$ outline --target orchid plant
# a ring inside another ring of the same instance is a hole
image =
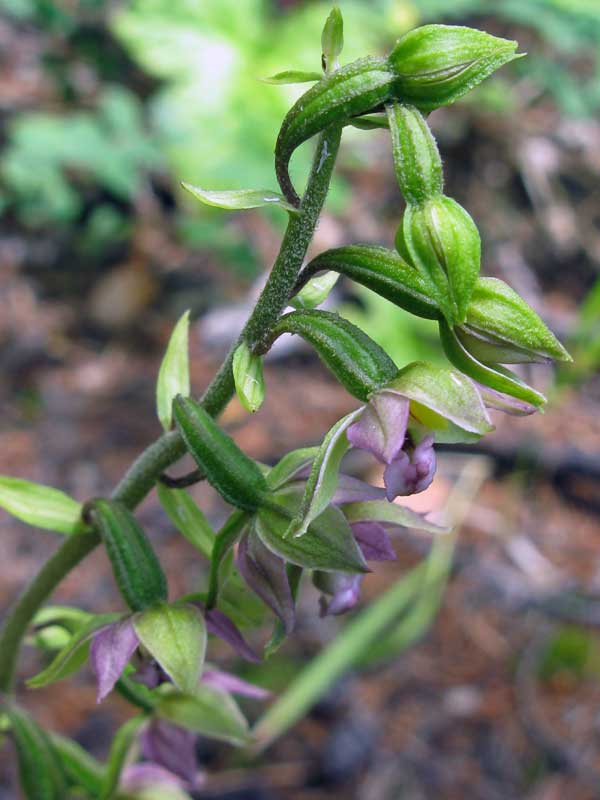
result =
[[[139,456],[109,497],[80,503],[56,489],[9,477],[0,478],[0,506],[24,522],[66,537],[7,615],[0,636],[0,685],[4,726],[16,748],[23,792],[31,800],[61,800],[66,797],[186,799],[203,781],[194,752],[198,735],[247,747],[262,724],[251,730],[235,699],[238,694],[264,701],[268,692],[205,661],[214,636],[224,640],[239,657],[257,663],[271,655],[294,630],[298,595],[307,577],[320,592],[320,615],[340,615],[356,606],[363,577],[379,562],[396,558],[391,537],[412,528],[442,540],[448,531],[404,506],[397,499],[425,490],[435,478],[437,444],[473,442],[492,430],[489,408],[524,415],[540,410],[546,399],[503,365],[570,358],[539,316],[502,280],[480,277],[480,241],[475,222],[457,202],[443,194],[443,165],[425,115],[433,109],[453,103],[497,69],[517,57],[516,44],[466,27],[427,25],[405,34],[386,58],[368,57],[340,67],[344,30],[340,11],[333,9],[322,33],[322,73],[286,71],[267,79],[273,83],[312,82],[286,116],[277,141],[275,166],[281,192],[258,190],[211,191],[184,184],[199,201],[231,210],[274,205],[288,215],[287,229],[268,281],[235,345],[199,401],[191,397],[188,358],[188,312],[176,324],[157,377],[157,412],[165,433]],[[236,392],[246,410],[256,412],[265,397],[262,360],[279,336],[293,333],[306,340],[359,406],[332,426],[319,445],[289,452],[272,468],[248,458],[215,420]],[[389,129],[398,184],[406,204],[393,248],[360,244],[331,249],[303,263],[327,194],[344,126]],[[89,661],[97,682],[98,703],[116,689],[140,710],[116,733],[107,764],[100,764],[74,742],[43,730],[18,704],[13,691],[18,650],[25,640],[51,655],[44,670],[26,682],[33,689],[67,678]],[[399,367],[362,330],[334,313],[318,309],[340,275],[370,288],[405,312],[437,321],[448,367],[417,362]],[[160,558],[134,515],[135,508],[154,489],[168,518],[208,564],[205,583],[187,597],[171,598]],[[43,604],[62,579],[97,546],[105,547],[126,610],[104,615]],[[215,533],[185,487],[205,479],[232,509],[223,526]],[[383,466],[383,486],[373,486],[341,471],[343,458],[350,447],[365,450]],[[314,163],[302,198],[293,186],[287,169],[295,148],[316,136]],[[170,478],[166,470],[188,452],[198,468],[185,478]],[[260,642],[268,618],[274,622],[269,640]]]

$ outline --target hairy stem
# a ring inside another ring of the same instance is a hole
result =
[[[235,388],[232,371],[233,354],[240,341],[246,341],[251,347],[267,335],[285,307],[301,267],[318,221],[327,193],[341,137],[341,126],[335,125],[325,130],[319,137],[306,190],[298,213],[291,214],[277,258],[266,284],[242,332],[201,399],[204,409],[213,416],[218,416],[232,397]],[[36,611],[61,581],[100,541],[95,531],[87,531],[67,539],[44,566],[18,599],[0,631],[0,691],[8,692],[12,688],[18,650],[27,628]],[[179,433],[175,431],[164,434],[152,444],[135,460],[111,496],[133,510],[151,490],[159,476],[185,453],[185,447]]]

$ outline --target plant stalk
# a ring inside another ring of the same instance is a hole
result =
[[[213,416],[218,416],[232,397],[235,389],[232,368],[233,355],[240,341],[246,341],[251,347],[267,335],[286,306],[315,230],[328,190],[340,142],[342,127],[335,125],[327,129],[319,136],[306,190],[297,213],[291,213],[276,261],[258,301],[239,337],[202,397],[201,402],[206,411]],[[17,600],[0,631],[0,692],[8,692],[12,690],[18,651],[26,630],[37,610],[69,572],[94,549],[100,540],[98,534],[92,529],[68,538],[48,561]],[[162,473],[185,454],[185,446],[179,433],[173,431],[164,434],[152,444],[134,461],[112,494],[112,498],[133,509],[147,496]]]

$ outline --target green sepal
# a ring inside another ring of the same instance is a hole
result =
[[[450,324],[464,322],[468,307],[480,270],[481,245],[478,231],[472,219],[466,211],[452,199],[444,196],[438,196],[418,205],[408,205],[404,215],[402,225],[402,237],[411,262],[419,272],[429,288],[428,294],[437,304]]]
[[[369,112],[388,100],[391,96],[393,76],[385,59],[370,57],[354,62],[324,76],[321,80],[302,95],[285,117],[277,140],[275,158],[276,173],[280,188],[287,199],[293,206],[299,206],[299,198],[293,187],[289,174],[289,163],[294,150],[309,138],[334,123],[345,124],[348,119]]]
[[[186,396],[190,394],[189,357],[188,349],[189,345],[189,310],[180,317],[173,330],[166,351],[160,366],[156,389],[157,409],[157,414],[164,430],[169,431],[172,426],[172,401],[179,394]]]
[[[115,795],[122,772],[129,759],[136,743],[136,737],[142,725],[147,724],[147,719],[140,715],[130,719],[118,729],[112,741],[105,771],[104,778],[100,792],[97,800],[111,800]]]
[[[264,83],[276,85],[297,84],[307,82],[315,82],[321,80],[323,73],[297,70],[284,70],[272,76],[266,77],[261,77],[259,80]]]
[[[48,734],[24,711],[12,703],[7,703],[3,708],[9,719],[17,756],[20,785],[27,800],[63,800],[67,795],[66,778],[58,755]]]
[[[417,361],[410,364],[399,371],[397,375],[382,391],[397,394],[410,400],[410,408],[411,424],[418,423],[426,430],[434,433],[437,442],[455,443],[476,441],[482,436],[493,430],[487,411],[478,391],[470,379],[456,370],[422,361]]]
[[[269,206],[280,208],[291,213],[297,213],[296,207],[287,202],[285,198],[279,193],[265,189],[231,190],[206,190],[182,181],[182,187],[196,198],[206,205],[228,210],[244,210]]]
[[[395,364],[380,346],[358,327],[336,314],[320,310],[301,310],[284,315],[274,327],[272,335],[277,336],[286,333],[298,334],[313,346],[322,360],[348,392],[364,402],[370,394],[390,379],[396,372]]]
[[[371,521],[421,531],[432,534],[445,534],[449,532],[448,528],[438,525],[427,520],[423,515],[404,507],[396,503],[385,500],[373,500],[347,504],[342,507],[343,512],[349,523],[367,522]]]
[[[344,44],[343,27],[343,18],[340,9],[336,6],[331,11],[325,23],[321,37],[321,42],[323,67],[326,72],[331,72],[339,68],[339,57],[343,49]]]
[[[268,488],[263,475],[257,464],[242,452],[235,442],[229,437],[203,408],[192,399],[179,396],[175,400],[173,406],[174,419],[188,450],[207,477],[208,481],[221,495],[230,504],[246,510],[256,510]]]
[[[30,525],[64,534],[74,534],[84,528],[81,518],[82,505],[61,491],[52,487],[46,486],[22,479],[6,476],[0,476],[0,507],[15,517]]]
[[[476,283],[468,310],[465,324],[456,330],[457,335],[464,345],[479,361],[503,363],[523,363],[554,360],[571,361],[570,355],[533,309],[507,284],[496,278],[480,278]]]
[[[435,300],[429,296],[430,285],[409,262],[395,251],[380,246],[370,245],[354,245],[327,250],[323,252],[307,265],[306,271],[310,274],[323,270],[333,270],[370,289],[391,302],[415,315],[428,319],[439,319],[440,312]]]
[[[179,690],[187,694],[193,694],[197,688],[203,668],[206,646],[206,628],[202,614],[198,609],[190,605],[170,606],[165,604],[154,607],[134,617],[133,623],[140,642],[168,675]]]
[[[333,506],[329,506],[311,522],[301,536],[289,536],[289,517],[296,512],[301,496],[298,492],[284,490],[273,496],[273,503],[270,508],[262,508],[256,516],[255,525],[256,533],[266,547],[286,561],[305,568],[354,573],[367,573],[369,569],[347,521],[339,509]]]
[[[41,688],[65,678],[78,671],[87,660],[91,638],[102,628],[119,620],[122,615],[116,614],[104,614],[102,615],[95,615],[81,625],[72,635],[67,645],[60,650],[46,668],[25,682],[29,688]]]
[[[90,516],[101,537],[111,564],[116,583],[123,598],[132,611],[141,611],[156,604],[166,601],[168,592],[166,579],[160,563],[146,535],[133,514],[124,504],[111,500],[99,499],[91,502],[89,509]]]
[[[389,66],[396,76],[395,93],[398,98],[423,110],[428,111],[452,103],[465,94],[503,65],[521,56],[516,54],[517,42],[496,37],[479,30],[461,26],[439,25],[425,25],[409,32],[400,38],[388,58]]]
[[[443,177],[442,164],[436,142],[424,118],[416,107],[398,103],[391,103],[386,106],[391,134],[393,155],[395,170],[400,189],[407,203],[419,204],[441,194],[443,187]]]
[[[244,341],[235,350],[233,358],[232,368],[237,395],[243,407],[251,413],[255,413],[261,406],[265,396],[265,387],[263,374],[262,357],[254,354]]]
[[[200,683],[193,695],[183,695],[171,690],[167,691],[156,706],[155,713],[159,717],[201,735],[238,746],[249,744],[250,736],[247,722],[237,704],[229,694]]]
[[[485,364],[479,361],[467,351],[454,332],[444,321],[439,321],[441,343],[448,360],[458,369],[479,383],[501,393],[514,397],[539,409],[545,405],[547,398],[519,379],[516,375],[496,364]]]

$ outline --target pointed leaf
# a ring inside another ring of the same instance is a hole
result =
[[[96,632],[121,618],[120,614],[105,614],[94,616],[80,628],[71,638],[67,646],[62,649],[45,669],[27,681],[27,686],[31,688],[40,688],[69,676],[78,670],[87,659],[90,640]]]
[[[265,387],[263,375],[262,358],[252,353],[246,343],[242,342],[235,351],[233,358],[232,368],[237,395],[243,407],[251,413],[255,413],[261,406],[265,396]]]
[[[146,718],[141,715],[132,718],[119,728],[114,737],[111,746],[102,787],[99,796],[99,800],[111,800],[118,786],[123,770],[126,765],[132,749],[136,741],[136,736],[141,726],[147,724]]]
[[[322,77],[322,73],[296,70],[284,70],[272,76],[259,78],[264,83],[276,85],[291,84],[319,81]]]
[[[248,724],[236,703],[227,693],[201,683],[192,696],[170,692],[158,702],[156,714],[161,718],[199,734],[236,745],[243,745],[249,742]]]
[[[341,461],[349,446],[346,434],[347,429],[361,415],[362,407],[339,420],[330,430],[324,439],[313,462],[310,475],[298,510],[289,526],[287,537],[304,535],[312,521],[322,513],[331,501],[335,493]]]
[[[377,114],[367,114],[360,116],[351,118],[349,124],[353,127],[360,130],[366,130],[389,129],[389,121],[385,115]]]
[[[182,489],[171,489],[158,482],[157,487],[158,498],[164,510],[173,524],[186,539],[207,558],[210,558],[214,544],[215,533],[202,511],[186,491]]]
[[[315,308],[325,301],[331,291],[339,278],[339,273],[330,271],[310,279],[297,295],[291,300],[290,304],[297,309],[311,309]]]
[[[19,519],[33,526],[65,534],[72,534],[83,528],[81,517],[82,505],[71,498],[60,490],[25,480],[6,476],[0,476],[0,507]]]
[[[20,782],[25,797],[29,800],[62,800],[66,795],[66,783],[60,760],[49,736],[29,715],[15,705],[9,704],[5,709],[11,724],[11,730],[16,750]]]
[[[159,371],[156,394],[157,398],[157,413],[160,421],[165,431],[169,431],[172,426],[172,404],[175,397],[179,394],[187,397],[190,393],[189,358],[189,309],[180,318],[173,330]]]
[[[174,606],[162,605],[145,611],[134,619],[134,625],[140,641],[180,690],[185,693],[192,694],[197,686],[202,670],[206,646],[206,629],[203,617],[196,608],[189,606]]]
[[[345,505],[342,510],[349,523],[376,522],[396,526],[420,530],[434,534],[441,534],[448,533],[449,529],[430,522],[422,515],[396,503],[380,500],[374,500]]]
[[[266,547],[285,560],[302,567],[332,571],[360,573],[369,571],[361,551],[355,540],[350,527],[340,509],[330,506],[308,525],[302,536],[289,537],[287,533],[289,514],[297,504],[299,496],[293,493],[280,493],[274,498],[287,514],[283,514],[273,509],[261,509],[257,514],[255,526],[256,533]]]
[[[281,487],[285,484],[301,477],[308,470],[309,474],[312,463],[318,452],[319,447],[311,447],[298,449],[287,453],[268,473],[266,477],[267,483],[269,487],[272,491]]]
[[[331,72],[339,67],[339,56],[343,49],[344,44],[343,31],[343,19],[342,14],[339,8],[335,6],[330,13],[326,21],[322,32],[321,41],[323,64],[327,72]]]
[[[212,191],[203,189],[182,181],[182,186],[195,197],[207,205],[229,210],[241,210],[269,206],[281,208],[291,213],[298,213],[298,209],[286,201],[282,195],[276,192],[264,189],[232,190]]]

